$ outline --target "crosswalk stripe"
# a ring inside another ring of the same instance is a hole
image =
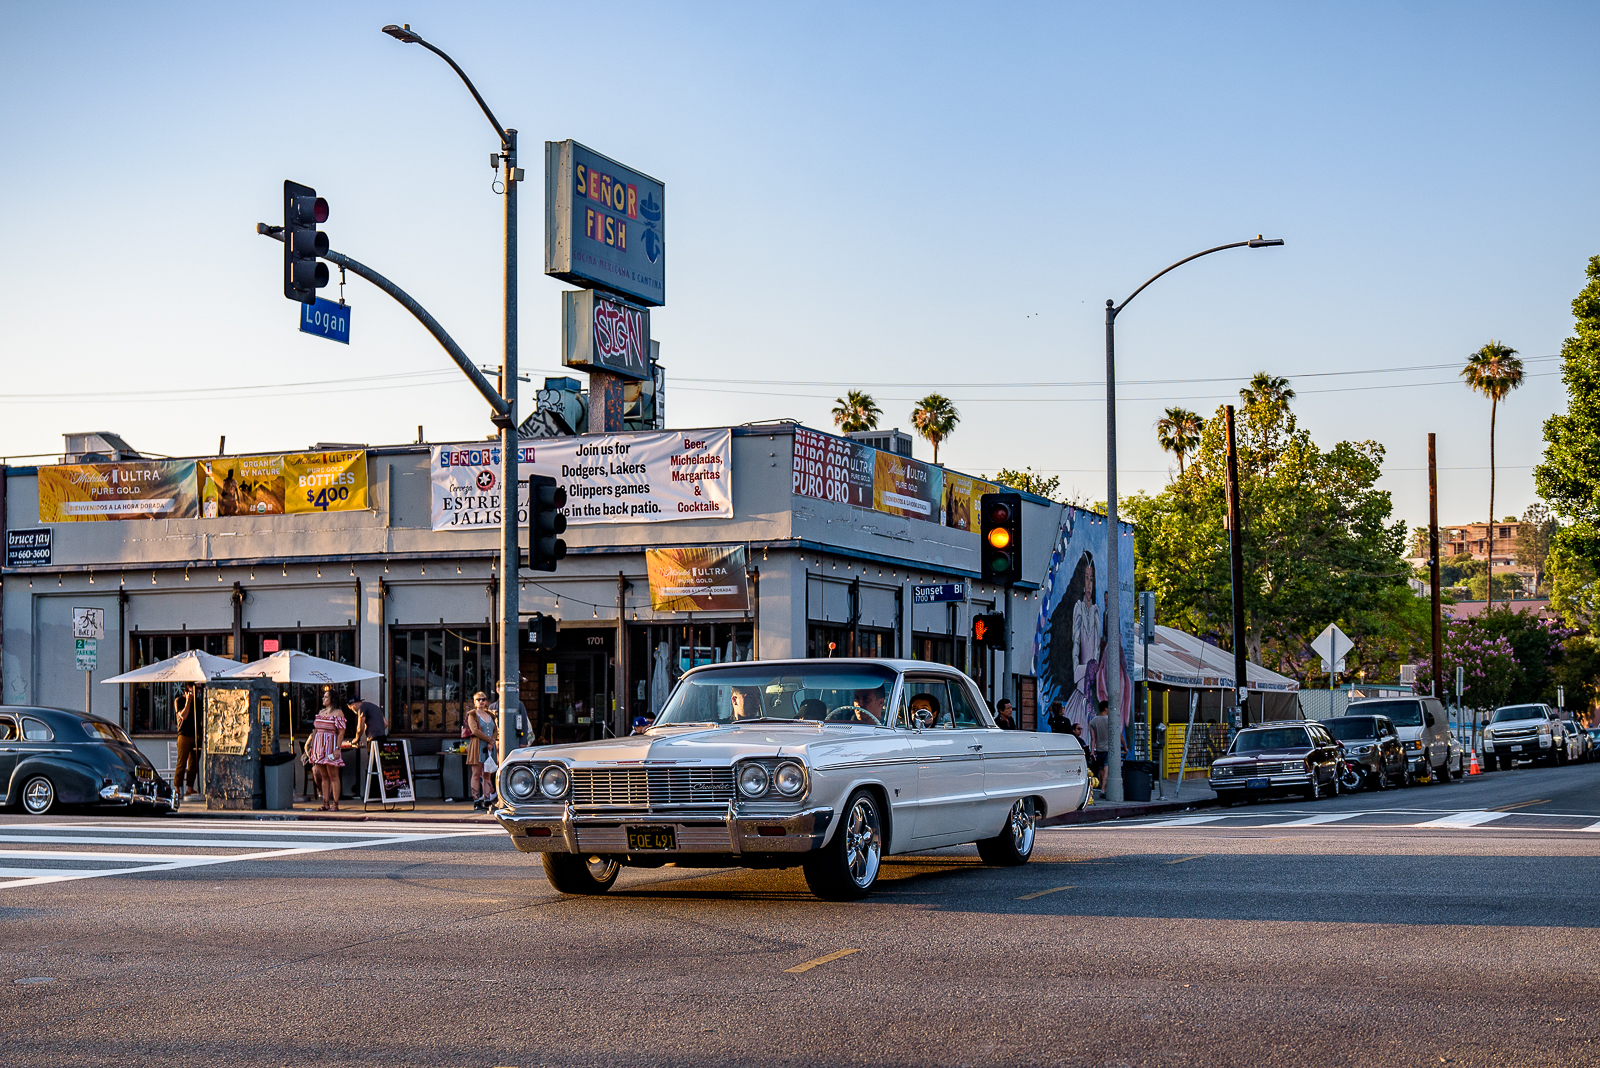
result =
[[[1411,825],[1420,828],[1428,827],[1447,828],[1466,828],[1478,826],[1496,820],[1504,818],[1509,813],[1485,811],[1457,812],[1444,817]]]
[[[1265,824],[1260,826],[1273,827],[1286,827],[1317,826],[1352,819],[1367,814],[1360,812],[1353,813],[1317,815],[1287,822]]]
[[[1233,818],[1226,815],[1209,815],[1207,816],[1196,816],[1182,817],[1140,825],[1144,827],[1169,827],[1192,826]]]

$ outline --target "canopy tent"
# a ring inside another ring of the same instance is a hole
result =
[[[344,684],[382,677],[381,673],[321,658],[296,650],[284,650],[236,668],[227,673],[227,677],[238,678],[260,677],[283,683],[312,684]]]
[[[1177,690],[1218,691],[1217,700],[1208,703],[1220,713],[1222,707],[1220,691],[1236,689],[1234,655],[1178,629],[1157,625],[1155,641],[1148,646],[1148,679],[1146,675],[1145,648],[1135,645],[1135,681],[1147,681],[1151,686]],[[1252,719],[1261,718],[1293,718],[1298,716],[1297,693],[1301,686],[1297,681],[1247,661],[1246,688],[1254,695],[1259,695],[1259,704],[1252,699]],[[1189,701],[1186,694],[1181,704],[1186,718]]]
[[[190,649],[177,655],[113,677],[102,680],[102,684],[165,683],[182,682],[203,683],[226,675],[243,665],[234,660],[210,654],[198,649]]]

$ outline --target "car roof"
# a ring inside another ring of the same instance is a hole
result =
[[[46,706],[16,705],[2,705],[0,709],[0,714],[23,714],[36,716],[47,721],[65,719],[80,721],[93,721],[104,722],[116,727],[109,721],[80,711]]]
[[[1274,729],[1291,726],[1305,726],[1311,723],[1321,721],[1307,720],[1284,720],[1267,723],[1254,724],[1248,727],[1241,728],[1241,732],[1268,729]]]
[[[833,657],[829,658],[814,658],[768,659],[745,661],[726,661],[722,663],[699,665],[690,671],[698,672],[710,669],[737,667],[746,667],[758,664],[765,668],[770,667],[832,665],[848,666],[865,665],[884,667],[900,672],[923,671],[932,671],[964,676],[960,669],[936,662],[893,658],[858,658]]]

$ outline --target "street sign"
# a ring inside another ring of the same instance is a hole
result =
[[[52,563],[52,532],[50,528],[36,528],[6,531],[5,567],[47,566]]]
[[[1330,623],[1311,643],[1311,647],[1321,658],[1324,669],[1331,672],[1344,671],[1344,657],[1354,648],[1351,639],[1334,624]]]
[[[104,608],[74,607],[72,611],[73,638],[78,639],[101,639],[105,637]]]
[[[913,604],[920,604],[963,601],[966,597],[965,582],[950,582],[930,585],[912,585]]]
[[[348,305],[318,297],[314,303],[302,305],[299,329],[303,332],[330,339],[348,345],[349,341],[351,309]]]
[[[93,638],[75,638],[75,664],[77,670],[88,671],[94,671],[97,666],[97,640]]]

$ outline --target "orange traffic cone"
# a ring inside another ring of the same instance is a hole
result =
[[[1478,756],[1475,750],[1473,749],[1468,775],[1477,775],[1481,774]]]

